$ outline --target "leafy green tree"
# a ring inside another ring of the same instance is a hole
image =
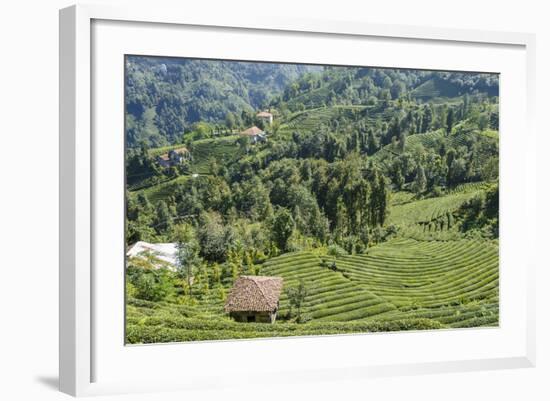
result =
[[[489,219],[496,218],[498,221],[499,211],[499,185],[496,186],[487,191],[486,195],[485,204],[485,213]]]
[[[446,131],[449,135],[451,133],[455,118],[452,108],[449,108],[447,113],[446,124]]]
[[[180,275],[181,276],[186,278],[190,296],[192,296],[192,286],[194,271],[200,265],[200,260],[198,256],[200,248],[196,236],[195,231],[191,225],[183,223],[174,227],[174,234],[176,245],[176,256],[177,270]]]
[[[135,267],[130,264],[127,271],[127,276],[133,289],[133,293],[136,298],[143,299],[149,301],[156,302],[168,300],[175,295],[175,281],[171,272],[164,268],[147,268]]]
[[[394,81],[391,87],[391,94],[393,99],[397,99],[402,96],[405,92],[406,91],[406,87],[404,83],[401,81],[398,80]]]
[[[499,171],[499,161],[498,157],[494,156],[486,160],[483,165],[481,173],[481,178],[485,181],[490,181],[498,179]]]
[[[487,113],[481,113],[479,116],[478,121],[478,125],[479,129],[483,131],[484,130],[489,126],[490,120],[489,115],[488,117]]]
[[[425,105],[423,109],[422,116],[421,131],[422,133],[426,132],[431,129],[433,122],[433,112],[432,107],[428,106],[430,105]]]
[[[289,313],[292,317],[293,310],[296,317],[296,322],[301,323],[303,319],[302,309],[307,296],[308,296],[309,290],[304,280],[300,278],[298,285],[294,287],[290,287],[286,289],[286,294],[288,298],[290,306],[290,311]]]
[[[381,91],[380,92],[379,98],[385,107],[387,107],[388,106],[390,101],[391,101],[391,94],[389,90],[387,89],[385,89]]]
[[[377,168],[372,168],[369,175],[369,179],[371,190],[368,203],[368,226],[375,227],[384,224],[387,213],[387,204],[388,198],[386,184],[384,177]],[[361,235],[361,232],[357,233]]]
[[[449,168],[447,177],[447,181],[450,186],[455,185],[464,182],[466,178],[467,170],[467,166],[465,160],[461,158],[453,159]]]
[[[222,219],[219,213],[211,211],[212,212],[203,212],[199,218],[199,225],[197,231],[197,236],[200,247],[200,254],[207,260],[220,262],[226,259],[228,251],[232,245],[235,238],[233,229],[229,226],[224,226]]]
[[[406,133],[404,130],[402,130],[399,135],[398,140],[398,148],[400,152],[403,152],[405,150],[407,134]]]
[[[290,212],[285,208],[278,208],[275,212],[273,219],[272,226],[272,238],[274,242],[279,249],[283,251],[288,251],[288,241],[291,236],[294,232],[295,224],[294,220]]]
[[[367,133],[367,153],[370,155],[374,154],[379,148],[380,147],[379,140],[375,134],[374,130],[373,129],[369,129]]]
[[[414,189],[417,194],[421,194],[425,192],[427,187],[427,181],[424,168],[422,165],[419,165],[417,169],[416,175],[414,183]]]
[[[237,124],[235,115],[231,112],[227,112],[225,116],[225,123],[228,128],[232,130],[236,128]]]
[[[156,216],[154,222],[154,226],[158,234],[166,233],[170,231],[173,225],[173,218],[167,205],[165,201],[162,200],[158,202],[156,209]]]

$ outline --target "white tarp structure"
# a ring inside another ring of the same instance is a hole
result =
[[[154,244],[142,241],[139,241],[132,246],[127,252],[127,257],[145,257],[145,254],[153,255],[156,258],[162,261],[166,262],[170,264],[173,270],[177,269],[176,268],[176,253],[177,251],[175,243],[156,243]]]

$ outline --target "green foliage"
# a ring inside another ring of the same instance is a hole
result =
[[[427,181],[424,169],[422,165],[418,165],[417,171],[414,183],[414,190],[417,194],[421,194],[426,191]]]
[[[295,227],[295,223],[290,212],[284,208],[278,208],[275,213],[272,221],[271,226],[272,239],[276,246],[282,251],[286,251],[288,247],[288,241],[291,236],[293,232]]]
[[[306,300],[307,296],[309,292],[309,289],[304,280],[299,280],[298,286],[292,287],[287,287],[286,291],[286,295],[290,306],[289,313],[290,317],[295,315],[296,323],[305,323],[304,315],[302,313],[302,306]]]
[[[311,322],[298,325],[294,323],[281,323],[273,325],[268,325],[260,323],[250,323],[245,325],[225,320],[179,318],[172,314],[161,320],[149,317],[146,318],[145,323],[139,324],[138,318],[149,311],[145,308],[138,308],[132,317],[128,318],[126,337],[127,342],[133,344],[141,344],[192,341],[258,338],[282,337],[302,335],[308,336],[317,335],[342,334],[373,332],[393,332],[409,330],[432,330],[447,327],[431,319],[412,319],[399,321],[379,322],[365,322],[349,323],[331,322],[321,323]]]
[[[234,230],[229,226],[224,226],[221,216],[215,212],[203,212],[200,217],[199,222],[198,237],[201,255],[207,260],[220,262],[225,260],[227,256],[227,253],[233,244],[235,237]]]
[[[176,226],[174,230],[174,238],[176,246],[176,267],[178,272],[181,277],[186,277],[188,289],[190,296],[192,293],[192,286],[194,275],[201,264],[198,254],[200,249],[199,244],[196,238],[196,234],[194,228],[188,224],[183,223]]]
[[[139,57],[127,58],[126,124],[127,148],[126,244],[140,241],[177,243],[177,269],[173,272],[152,253],[130,260],[127,268],[128,341],[138,343],[402,330],[498,325],[498,207],[499,149],[498,80],[495,75],[352,67],[322,67]],[[222,307],[235,279],[242,274],[284,277],[284,290],[280,300],[279,320],[274,325],[244,324],[229,320]],[[162,167],[157,157],[184,146],[190,151],[191,158],[176,166]],[[237,134],[255,124],[269,135],[260,140]],[[268,110],[275,116],[272,125],[256,117],[258,110]]]
[[[125,100],[127,116],[126,138],[128,146],[133,147],[144,141],[154,146],[161,146],[174,143],[179,140],[184,132],[189,131],[194,123],[225,121],[229,112],[233,117],[228,120],[231,129],[240,123],[237,115],[246,114],[268,103],[269,99],[281,92],[286,84],[303,72],[317,70],[318,67],[284,64],[257,63],[135,56],[126,56],[126,87]]]
[[[404,241],[398,240],[371,249],[368,255],[342,256],[338,258],[338,272],[324,268],[319,258],[308,252],[288,254],[270,260],[264,268],[264,274],[283,276],[286,288],[298,288],[301,280],[311,282],[311,286],[301,304],[301,313],[312,320],[298,325],[279,321],[273,325],[265,324],[238,324],[223,316],[223,301],[218,294],[211,294],[199,304],[184,306],[171,304],[143,303],[130,300],[128,313],[129,341],[136,343],[155,341],[160,338],[167,341],[206,340],[225,338],[246,338],[291,335],[332,334],[351,332],[414,330],[498,324],[498,247],[476,241],[444,242]],[[291,300],[285,291],[281,300],[281,316],[288,313]],[[172,333],[164,338],[165,329]]]
[[[127,272],[128,281],[127,286],[127,292],[128,296],[134,296],[137,298],[154,302],[169,300],[175,295],[176,278],[173,273],[166,269],[147,269],[136,267],[129,265]]]
[[[457,212],[458,217],[461,219],[461,230],[469,235],[474,233],[491,238],[498,238],[499,222],[499,216],[498,212],[499,206],[499,190],[498,185],[493,187],[486,192],[481,193],[471,198],[462,204]]]

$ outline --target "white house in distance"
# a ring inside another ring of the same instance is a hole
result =
[[[273,120],[273,116],[270,112],[266,111],[260,111],[256,116],[260,119],[261,119],[266,123],[270,125],[272,124]]]
[[[159,261],[157,264],[153,263],[156,268],[165,267],[175,272],[177,263],[176,258],[177,249],[175,243],[156,243],[154,244],[142,241],[138,241],[128,249],[127,254],[126,252],[127,257],[137,257],[146,259],[149,254]]]
[[[181,147],[179,148],[170,150],[169,152],[161,155],[157,157],[157,161],[161,166],[166,168],[180,164],[181,164],[185,161],[191,160],[191,154],[189,150],[185,147]]]
[[[259,128],[255,126],[253,126],[239,133],[239,135],[249,137],[252,143],[265,142],[267,142],[267,135],[264,131]]]

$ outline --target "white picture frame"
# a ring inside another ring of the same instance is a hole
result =
[[[60,368],[60,390],[74,396],[141,391],[158,391],[170,389],[194,389],[235,385],[230,374],[223,377],[219,371],[207,376],[205,368],[183,374],[149,375],[147,380],[132,375],[131,364],[142,359],[146,365],[164,360],[169,370],[171,355],[182,350],[191,358],[214,349],[230,358],[242,353],[270,353],[275,360],[288,347],[311,359],[310,363],[296,363],[291,370],[284,369],[282,359],[271,370],[256,366],[247,370],[244,366],[237,374],[247,372],[259,382],[269,383],[275,378],[287,380],[323,380],[347,377],[359,380],[366,377],[407,374],[529,367],[535,365],[534,271],[537,259],[524,259],[521,265],[521,275],[512,278],[519,288],[514,290],[514,301],[521,301],[505,323],[515,317],[519,330],[504,324],[499,329],[446,331],[437,335],[445,341],[497,343],[497,331],[510,331],[495,348],[485,353],[478,350],[463,357],[444,356],[420,359],[412,353],[402,359],[382,353],[363,363],[359,352],[355,358],[341,359],[337,350],[343,345],[368,348],[365,342],[377,343],[376,347],[403,347],[408,343],[426,344],[433,339],[433,333],[417,333],[322,337],[145,346],[125,348],[122,339],[115,339],[117,353],[108,347],[109,321],[94,296],[99,288],[106,288],[107,275],[96,273],[97,261],[104,262],[110,253],[101,252],[100,232],[103,218],[112,221],[113,215],[104,214],[97,192],[105,192],[98,169],[98,157],[109,156],[109,142],[94,138],[94,128],[112,121],[104,117],[101,123],[94,121],[95,113],[103,113],[94,96],[101,96],[102,90],[96,93],[91,81],[96,73],[102,81],[102,68],[112,65],[100,51],[127,52],[121,31],[132,29],[139,39],[139,30],[151,28],[140,51],[149,54],[157,39],[186,27],[192,27],[195,35],[206,35],[233,32],[244,35],[262,34],[269,40],[269,36],[302,37],[308,40],[372,41],[384,41],[384,47],[392,42],[406,41],[409,46],[428,44],[439,47],[445,56],[444,46],[455,46],[454,51],[477,50],[482,59],[486,47],[501,49],[505,60],[512,60],[520,72],[514,77],[511,68],[509,75],[519,96],[513,105],[522,109],[519,117],[509,118],[503,113],[503,124],[524,131],[523,141],[534,141],[534,34],[493,32],[390,25],[375,25],[361,22],[329,21],[268,17],[242,21],[203,15],[188,15],[182,10],[169,10],[150,7],[115,8],[107,6],[79,5],[60,10]],[[503,142],[501,170],[507,173],[509,194],[504,184],[501,198],[505,200],[501,212],[509,222],[501,225],[503,233],[522,224],[531,234],[534,219],[520,218],[535,215],[535,151],[516,147],[512,134]],[[520,252],[502,248],[515,239],[501,242],[501,258],[512,259]],[[443,60],[440,65],[415,63],[418,68],[448,68],[451,62]],[[520,162],[515,172],[508,171],[512,149]],[[321,344],[327,351],[326,361],[315,360],[316,351]],[[529,255],[528,248],[535,243],[527,237],[518,247]],[[131,353],[125,363],[116,360],[119,351],[123,352]],[[470,62],[467,58],[460,64],[456,62],[455,69],[467,69]],[[525,191],[513,191],[512,182],[521,182]],[[123,87],[114,85],[110,90],[119,92],[114,101],[121,98]],[[105,375],[100,370],[108,364],[117,368]],[[99,54],[106,61],[106,65],[93,58]],[[501,96],[512,93],[505,85]],[[121,366],[128,366],[128,374],[122,374]],[[160,52],[170,51],[170,45],[166,44]],[[243,52],[243,59],[256,58]],[[123,282],[123,264],[118,279]],[[111,46],[107,46],[105,37],[110,37]],[[388,65],[399,67],[388,58]],[[111,317],[120,318],[121,310]],[[497,67],[490,72],[502,72]],[[496,56],[492,65],[500,61]]]

